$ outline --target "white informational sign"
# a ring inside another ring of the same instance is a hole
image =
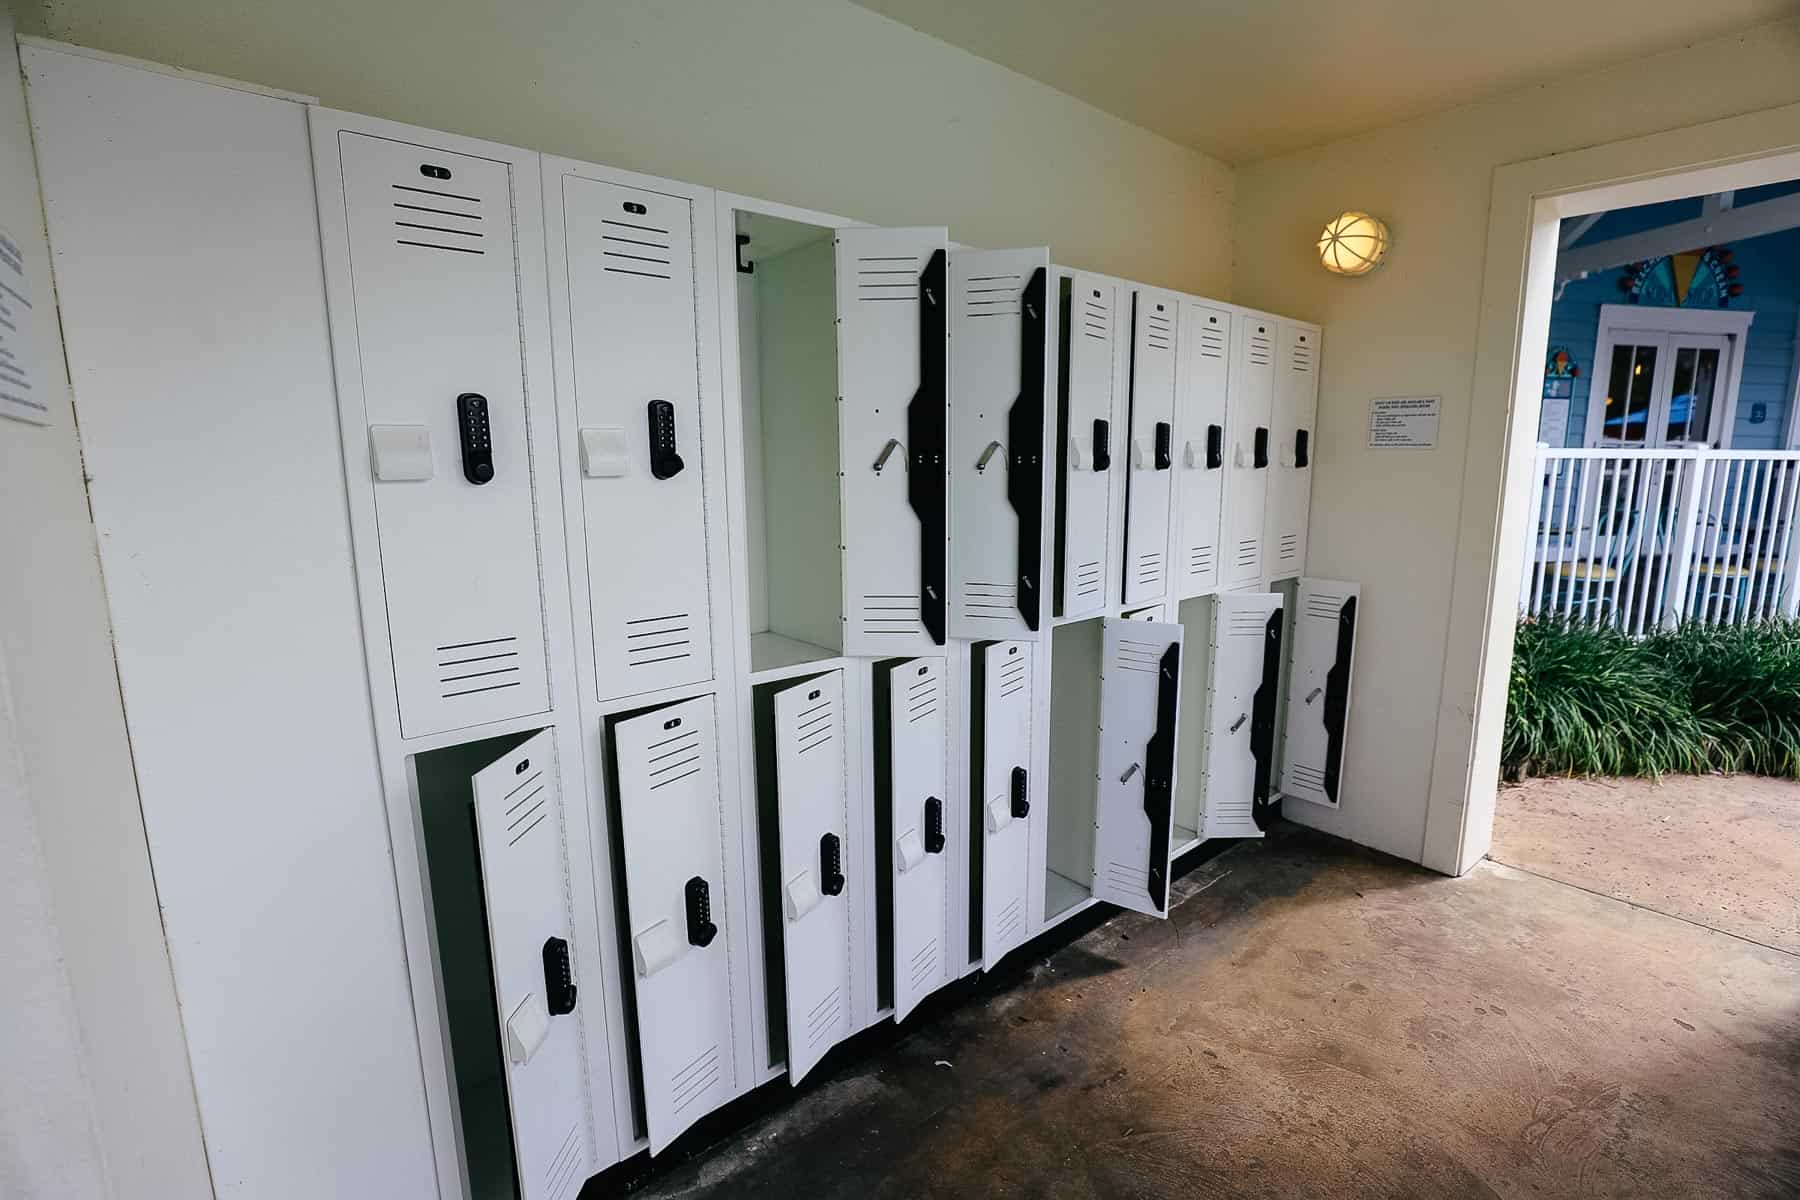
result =
[[[33,344],[35,337],[32,295],[21,248],[4,226],[0,226],[0,414],[41,424],[49,423],[49,405],[36,389],[38,379]]]
[[[1565,444],[1571,404],[1570,399],[1545,397],[1542,401],[1538,441],[1559,448]]]
[[[1369,447],[1374,448],[1433,448],[1437,446],[1441,396],[1378,398],[1371,401],[1369,424]]]

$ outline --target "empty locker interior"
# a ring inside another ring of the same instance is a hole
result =
[[[746,525],[752,671],[760,671],[833,658],[843,651],[843,587],[834,229],[740,210],[734,215],[740,267],[736,277]]]
[[[1096,619],[1059,625],[1053,629],[1050,646],[1051,670],[1050,751],[1043,886],[1045,921],[1053,921],[1092,897],[1093,887],[1100,714],[1101,621]]]

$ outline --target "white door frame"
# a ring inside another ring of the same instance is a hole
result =
[[[1491,838],[1524,543],[1528,524],[1549,319],[1555,288],[1560,220],[1566,217],[1754,186],[1800,177],[1800,103],[1499,167],[1494,174],[1472,388],[1473,400],[1464,449],[1464,474],[1446,646],[1421,862],[1450,875],[1468,871],[1486,854]]]
[[[1612,353],[1616,344],[1648,344],[1631,338],[1632,333],[1648,333],[1661,339],[1657,376],[1646,432],[1646,445],[1661,444],[1650,432],[1666,426],[1666,419],[1658,421],[1659,402],[1666,407],[1667,382],[1672,376],[1671,342],[1696,335],[1722,335],[1728,343],[1721,374],[1722,392],[1710,415],[1705,441],[1718,447],[1733,431],[1747,334],[1756,313],[1744,310],[1692,309],[1622,304],[1602,304],[1590,377],[1590,387],[1583,444],[1589,448],[1602,445],[1605,399]]]

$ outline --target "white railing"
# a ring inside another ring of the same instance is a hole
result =
[[[1747,451],[1692,449],[1565,449],[1538,446],[1532,515],[1519,601],[1522,612],[1614,624],[1636,635],[1687,620],[1728,625],[1795,614],[1800,607],[1800,551],[1793,545],[1800,492],[1800,451]]]

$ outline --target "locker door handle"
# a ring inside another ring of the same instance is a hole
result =
[[[1234,443],[1233,454],[1234,465],[1240,469],[1246,469],[1252,467],[1252,460],[1241,443]]]
[[[846,880],[842,867],[842,852],[841,841],[835,834],[827,833],[820,838],[820,891],[826,896],[837,896],[843,892]]]
[[[1141,469],[1146,465],[1146,458],[1141,441],[1135,437],[1130,440],[1130,459],[1132,468]]]
[[[1000,452],[1003,448],[1001,443],[997,441],[990,441],[975,464],[975,470],[979,473],[984,473],[988,465],[996,453]]]
[[[1024,767],[1016,767],[1011,771],[1009,796],[1011,817],[1021,819],[1028,817],[1030,810],[1030,804],[1028,796],[1028,777]]]
[[[941,854],[945,850],[947,842],[944,822],[943,803],[941,799],[936,797],[929,797],[925,803],[925,820],[926,830],[924,843],[926,852],[930,854]]]
[[[456,398],[459,436],[464,477],[470,483],[479,486],[490,482],[494,477],[495,471],[492,453],[492,432],[489,418],[488,403],[485,397],[476,393],[463,393]]]
[[[1206,459],[1206,465],[1208,469],[1218,469],[1223,466],[1223,426],[1216,424],[1210,424],[1207,428]]]
[[[707,881],[696,875],[686,883],[684,891],[688,941],[690,945],[703,948],[709,946],[717,935],[718,928],[711,918],[710,891]]]
[[[567,1015],[575,1010],[577,999],[577,988],[573,980],[571,958],[567,941],[559,937],[551,937],[543,944],[542,955],[546,993],[546,1006],[551,1016]]]
[[[1184,469],[1193,469],[1199,466],[1199,458],[1195,450],[1195,444],[1190,440],[1184,441],[1183,460]]]
[[[947,573],[946,448],[947,320],[942,298],[946,294],[947,258],[945,250],[934,250],[919,278],[919,386],[907,409],[907,499],[920,525],[920,577],[921,621],[935,646],[946,644],[945,583]]]
[[[1303,469],[1308,467],[1310,462],[1309,447],[1309,430],[1302,429],[1297,431],[1295,435],[1294,464],[1296,468]]]
[[[1008,500],[1017,520],[1016,561],[1016,606],[1027,628],[1035,632],[1040,628],[1040,601],[1038,581],[1042,555],[1044,482],[1043,447],[1046,403],[1045,358],[1047,350],[1046,298],[1048,277],[1044,267],[1036,268],[1022,293],[1020,392],[1008,413],[1008,441],[1010,448],[1006,488]]]
[[[1269,464],[1269,428],[1258,426],[1255,431],[1254,438],[1254,468],[1259,469],[1266,469]]]
[[[1155,469],[1160,471],[1172,468],[1172,428],[1170,422],[1157,422],[1155,426],[1154,441]]]
[[[1110,447],[1110,422],[1104,419],[1095,419],[1093,423],[1092,444],[1092,467],[1095,472],[1104,472],[1110,469],[1111,464]]]
[[[657,480],[666,480],[678,474],[684,469],[685,463],[678,452],[675,413],[674,406],[667,400],[651,400],[647,406],[647,416],[651,473]]]
[[[881,474],[889,459],[896,450],[905,450],[898,439],[889,438],[872,465],[872,469],[877,475]]]

